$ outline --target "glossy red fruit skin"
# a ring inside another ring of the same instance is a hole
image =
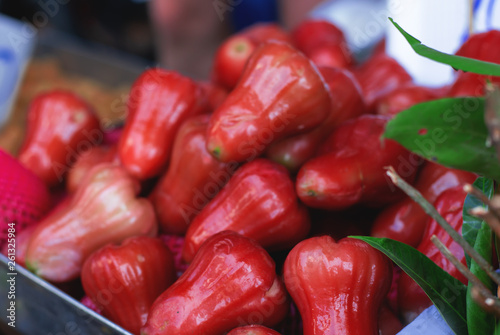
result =
[[[60,90],[54,90],[36,96],[32,101],[29,108],[26,135],[18,158],[21,163],[46,183],[50,187],[56,186],[62,182],[66,174],[79,155],[93,146],[100,144],[103,138],[98,119],[90,105],[72,92]]]
[[[95,166],[102,163],[112,163],[118,165],[120,164],[116,145],[110,146],[105,146],[101,145],[92,148],[80,155],[75,163],[69,171],[66,180],[66,189],[69,193],[73,193],[89,171]]]
[[[265,159],[259,158],[240,167],[226,185],[208,205],[196,216],[187,230],[183,252],[183,258],[185,262],[189,263],[207,238],[223,230],[230,230],[257,241],[265,248],[269,250],[278,250],[290,248],[308,235],[310,227],[310,222],[307,210],[298,200],[294,190],[293,182],[285,168],[278,164]]]
[[[456,53],[456,55],[494,63],[500,64],[500,30],[491,30],[489,31],[472,35],[465,41]],[[469,72],[465,72],[459,71],[455,82],[450,89],[449,96],[453,97],[472,96],[476,96],[477,97],[486,95],[485,94],[484,88],[488,80],[489,81],[500,85],[500,78],[493,76],[482,75]]]
[[[261,44],[250,57],[239,82],[223,103],[212,115],[208,129],[207,144],[207,150],[220,160],[225,162],[232,161],[241,162],[250,160],[260,155],[270,144],[288,136],[311,130],[322,123],[327,117],[331,108],[331,97],[324,80],[310,60],[288,44],[274,41],[267,43]]]
[[[496,63],[500,64],[500,30],[490,30],[490,31],[474,34],[469,37],[462,45],[456,53],[456,55],[480,60],[488,62]]]
[[[223,87],[215,83],[207,81],[198,81],[198,83],[205,92],[208,102],[209,112],[213,112],[217,107],[221,105],[229,93],[229,91]]]
[[[146,199],[138,199],[139,185],[122,167],[109,164],[101,164],[94,167],[87,175],[73,195],[67,201],[62,203],[63,207],[52,212],[39,223],[29,240],[26,252],[26,264],[29,269],[41,277],[54,282],[64,282],[77,278],[80,274],[83,263],[90,254],[108,243],[118,243],[131,236],[142,235],[154,236],[157,232],[157,223],[152,204]]]
[[[288,310],[289,302],[285,287],[276,273],[275,263],[266,251],[256,242],[230,231],[223,231],[209,238],[203,245],[193,261],[184,274],[156,300],[150,311],[147,323],[141,331],[141,335],[152,335],[173,334],[184,335],[201,334],[212,335],[221,334],[241,325],[258,323],[270,327],[274,326],[284,318]]]
[[[384,53],[378,53],[372,57],[356,69],[354,73],[361,87],[369,110],[374,110],[376,100],[381,96],[396,88],[409,83],[412,82],[412,78],[402,66],[393,58]]]
[[[496,76],[491,76],[476,74],[477,73],[465,72],[459,71],[457,77],[455,81],[451,86],[447,95],[451,97],[467,97],[465,96],[481,97],[485,95],[485,87],[488,82],[496,84],[500,84],[500,78]]]
[[[380,310],[379,317],[379,335],[397,335],[403,328],[403,324],[399,319],[391,310],[386,304],[383,304]]]
[[[157,183],[150,196],[158,218],[162,232],[181,235],[185,234],[191,221],[218,192],[223,187],[237,167],[220,162],[206,151],[206,130],[210,116],[205,114],[187,119],[178,131],[173,147],[171,161],[166,172]]]
[[[392,275],[392,264],[388,258],[381,253],[362,241],[348,238],[343,239],[337,243],[330,236],[323,236],[309,238],[297,244],[287,256],[284,266],[284,280],[288,291],[299,309],[304,325],[304,335],[337,334],[361,335],[378,334],[378,316],[383,300],[390,288]]]
[[[278,24],[269,22],[260,22],[246,28],[239,33],[249,37],[254,41],[258,43],[263,43],[272,40],[280,41],[288,43],[292,42],[290,34],[285,30]]]
[[[283,165],[288,168],[290,172],[297,172],[300,167],[313,156],[319,146],[339,124],[349,119],[357,117],[365,113],[367,108],[362,95],[361,89],[356,79],[350,71],[344,69],[321,66],[318,68],[325,81],[328,86],[332,100],[330,113],[325,121],[312,131],[286,138],[269,146],[266,152],[266,157]]]
[[[121,163],[133,176],[141,180],[155,177],[163,171],[169,160],[175,135],[182,122],[191,116],[203,113],[207,110],[208,106],[204,90],[194,81],[175,72],[157,68],[152,68],[143,72],[133,84],[127,105],[128,113],[124,128],[118,146],[118,151]]]
[[[169,287],[176,279],[173,257],[170,251],[161,240],[151,237],[139,236],[127,239],[119,245],[107,245],[92,254],[84,263],[81,276],[82,284],[86,293],[107,318],[134,334],[139,334],[141,328],[146,321],[149,310],[155,299]]]
[[[448,273],[462,282],[462,283],[467,284],[465,277],[456,269],[454,265],[445,258],[431,241],[432,235],[436,235],[451,252],[456,257],[464,264],[466,264],[465,256],[463,250],[441,227],[437,222],[429,218],[422,240],[417,249]],[[398,302],[399,308],[402,314],[407,321],[411,321],[432,303],[424,292],[406,273],[402,273],[398,282]],[[461,232],[463,222],[462,217],[463,202],[466,196],[462,186],[457,186],[443,191],[433,204],[440,214],[456,231]],[[450,286],[450,291],[453,292],[454,288]]]
[[[292,37],[295,46],[314,62],[317,66],[326,66],[340,68],[346,68],[350,67],[354,64],[354,60],[352,54],[347,45],[345,37],[342,31],[332,23],[324,20],[312,19],[306,19],[292,31]]]
[[[390,238],[404,243],[411,246],[416,247],[420,243],[427,219],[427,214],[419,207],[413,205],[413,201],[410,199],[405,199],[386,208],[379,214],[374,222],[370,235],[375,237],[384,238]]]
[[[352,72],[346,69],[342,69],[326,66],[317,66],[328,87],[332,98],[332,108],[335,112],[326,122],[330,121],[333,125],[337,126],[346,121],[358,117],[367,112],[367,107],[363,95],[361,86]]]
[[[279,25],[272,23],[257,23],[235,34],[234,34],[223,42],[216,51],[212,73],[212,81],[229,90],[235,87],[243,72],[246,64],[251,55],[259,45],[268,41],[275,40],[281,41],[287,43],[291,43],[291,39],[288,33],[282,29]]]
[[[426,213],[422,210],[420,206],[409,198],[405,199],[384,209],[377,217],[374,221],[370,235],[381,238],[390,238],[407,244],[414,247],[418,246],[425,230],[428,217]],[[466,171],[448,168],[436,163],[427,160],[419,173],[414,187],[432,204],[440,194],[447,189],[462,185],[466,183],[473,183],[477,176],[474,174]]]
[[[415,84],[407,84],[390,91],[377,99],[375,103],[375,113],[379,115],[385,115],[391,117],[393,117],[402,111],[411,107],[416,104],[436,99],[440,97],[437,91],[428,87],[413,85]]]
[[[361,204],[375,207],[387,205],[399,199],[403,195],[394,186],[387,177],[385,167],[392,166],[409,182],[413,182],[417,171],[416,167],[408,169],[408,165],[412,166],[413,159],[411,153],[393,140],[381,139],[388,117],[369,115],[363,115],[358,118],[346,121],[330,135],[318,151],[318,155],[304,164],[298,172],[296,183],[296,190],[299,197],[306,205],[316,208],[329,209],[344,209],[356,204]]]
[[[315,49],[326,44],[338,45],[345,42],[345,36],[341,29],[329,21],[318,19],[307,19],[302,21],[299,25],[292,30],[291,35],[293,43],[296,47],[307,55]]]
[[[325,66],[339,68],[351,68],[355,63],[351,53],[348,48],[346,42],[338,44],[327,44],[317,47],[310,52],[305,54],[318,66]]]
[[[280,335],[280,333],[274,330],[264,326],[260,325],[250,325],[246,326],[242,326],[234,329],[230,331],[227,335]]]
[[[236,86],[244,70],[246,64],[256,47],[250,37],[242,35],[235,35],[230,37],[220,45],[216,52],[212,72],[212,81],[230,91]]]

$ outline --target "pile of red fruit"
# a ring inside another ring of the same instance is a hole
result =
[[[436,90],[417,86],[403,68],[380,49],[362,64],[355,64],[342,32],[329,22],[306,20],[290,33],[273,24],[257,24],[227,39],[216,53],[211,82],[198,82],[174,72],[160,68],[146,69],[131,87],[126,123],[116,141],[110,141],[88,103],[81,100],[75,92],[52,91],[38,96],[31,104],[25,141],[17,161],[5,156],[0,183],[10,193],[2,192],[2,242],[5,254],[15,247],[17,261],[41,277],[56,284],[81,279],[87,304],[134,334],[380,334],[394,334],[431,303],[420,288],[384,255],[360,240],[345,236],[359,234],[393,238],[416,247],[451,274],[465,281],[428,240],[432,234],[445,236],[438,225],[391,183],[384,168],[392,165],[401,176],[417,188],[457,230],[461,230],[464,193],[460,185],[474,182],[475,175],[421,160],[394,141],[381,139],[386,124],[392,116],[417,103],[448,96],[482,95],[487,76],[458,73],[456,84]],[[472,36],[459,51],[461,55],[500,63],[498,48],[499,30]],[[465,262],[463,251],[443,236],[441,240]],[[8,235],[8,223],[18,222],[15,239]],[[24,224],[15,211],[31,212]],[[24,182],[14,187],[4,186],[6,180]],[[19,172],[14,179],[7,171]]]

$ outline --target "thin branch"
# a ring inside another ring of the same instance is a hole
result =
[[[500,206],[499,198],[494,196],[491,200],[481,191],[470,184],[465,184],[463,187],[464,192],[465,192],[474,196],[477,198],[487,206],[492,215],[496,216],[499,221],[500,219],[500,209],[499,204]]]
[[[489,207],[491,207],[491,203],[489,198],[482,192],[478,189],[473,186],[474,185],[469,184],[465,184],[463,187],[464,192],[465,192],[472,195],[476,197],[486,205]]]
[[[478,265],[482,270],[486,272],[491,279],[498,285],[500,285],[500,275],[496,273],[491,265],[474,249],[467,242],[458,232],[451,227],[451,226],[439,213],[419,192],[400,177],[396,172],[393,167],[389,167],[386,173],[391,179],[394,184],[406,193],[409,197],[420,205],[424,211],[436,221],[452,238],[456,242],[460,245],[463,249]]]
[[[474,29],[474,0],[469,0],[469,6],[468,10],[469,14],[468,26],[469,30],[469,35],[470,37],[473,33]]]
[[[434,244],[439,250],[457,269],[463,275],[467,278],[467,280],[477,287],[484,296],[492,295],[489,289],[485,287],[481,280],[480,280],[463,264],[454,256],[451,252],[439,239],[436,235],[432,235],[431,240]]]
[[[492,293],[483,283],[483,282],[474,275],[465,265],[460,262],[442,242],[438,239],[436,235],[431,236],[431,240],[434,244],[445,257],[459,270],[461,274],[465,276],[472,285],[472,289],[476,292],[473,297],[476,302],[490,311],[496,314],[500,314],[500,300],[495,296]]]
[[[496,317],[500,317],[500,306],[498,306],[498,298],[494,297],[487,297],[483,296],[481,292],[478,290],[476,286],[472,286],[471,291],[471,296],[476,303],[480,306],[487,312],[494,314],[495,314]]]

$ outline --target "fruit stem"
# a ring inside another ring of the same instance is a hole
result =
[[[396,172],[392,166],[387,168],[386,174],[390,177],[393,183],[402,190],[413,200],[418,203],[425,212],[433,219],[451,236],[454,241],[460,245],[463,249],[479,266],[482,270],[486,272],[493,281],[498,285],[500,285],[500,275],[496,273],[491,265],[472,247],[468,243],[461,235],[460,233],[453,229],[453,228],[439,213],[432,204],[429,203],[419,192],[400,177]]]
[[[219,158],[220,156],[221,151],[220,147],[215,147],[217,148],[213,149],[212,154],[213,152],[214,157]]]
[[[478,294],[473,299],[478,303],[482,305],[483,303],[489,306],[490,308],[493,307],[497,315],[500,314],[500,300],[495,296],[491,292],[483,283],[480,279],[479,279],[463,264],[454,256],[451,252],[439,239],[436,235],[431,236],[431,240],[434,244],[445,257],[459,270],[462,275],[464,275],[473,286],[473,288],[478,290]]]

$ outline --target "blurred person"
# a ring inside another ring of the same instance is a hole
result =
[[[100,45],[105,45],[121,51],[141,57],[149,61],[153,60],[155,46],[152,39],[152,35],[147,8],[146,0],[32,0],[0,1],[0,13],[29,23],[40,32],[51,29],[59,31],[72,37],[76,36],[75,42],[89,42]]]
[[[205,79],[209,78],[214,54],[221,42],[231,34],[257,22],[277,22],[289,29],[299,23],[322,0],[149,0],[149,13],[155,36],[158,63],[164,67],[178,71],[183,74],[198,79]]]
[[[212,56],[220,42],[230,34],[229,20],[220,20],[214,8],[212,1],[202,0],[150,0],[149,5],[149,13],[155,36],[157,60],[160,65],[196,79],[207,78],[211,66]]]
[[[332,3],[337,0],[331,0],[327,1],[321,0],[279,0],[280,4],[281,24],[287,29],[292,29],[296,26],[308,16],[319,4],[326,3]]]

